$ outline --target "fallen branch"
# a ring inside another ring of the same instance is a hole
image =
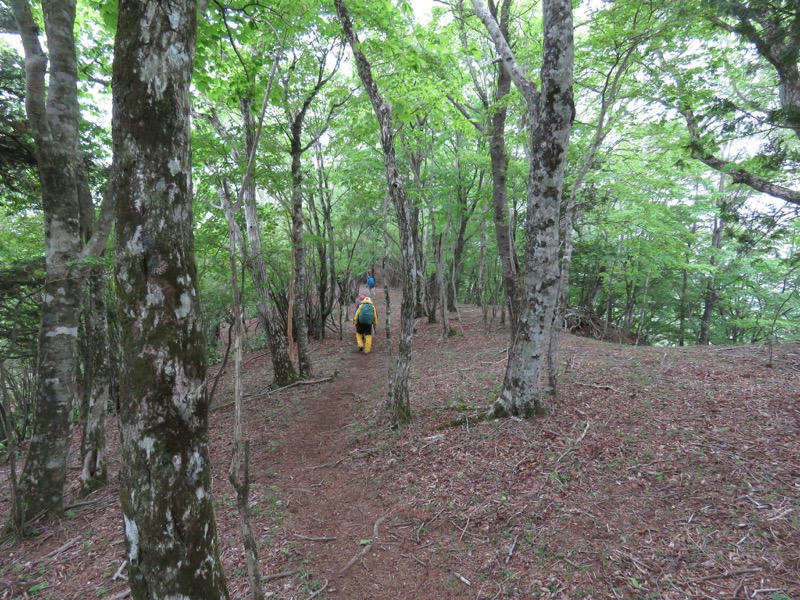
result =
[[[307,471],[320,469],[329,467],[333,468],[337,466],[348,457],[344,457],[336,461],[316,466],[303,468],[302,470]]]
[[[424,567],[425,567],[429,566],[423,561],[413,555],[409,554],[401,554],[400,556],[404,558],[409,558],[415,561]]]
[[[122,572],[128,564],[128,560],[124,560],[119,567],[112,578],[112,581],[117,581],[115,580],[119,579],[126,581],[129,579],[124,575],[122,575]]]
[[[266,575],[261,578],[261,582],[264,583],[275,580],[283,578],[290,577],[300,572],[302,569],[295,569],[297,570],[281,572],[269,575]]]
[[[473,424],[494,419],[494,414],[490,411],[486,411],[486,412],[467,415],[442,423],[433,427],[434,430],[438,431],[457,426]]]
[[[388,514],[381,517],[375,522],[373,530],[374,534],[372,540],[362,548],[362,550],[353,557],[348,562],[339,572],[340,576],[359,560],[369,552],[370,548],[374,545],[375,540],[378,536],[379,525],[389,516]]]
[[[294,534],[297,538],[309,541],[323,541],[325,542],[330,541],[334,541],[338,538],[334,537],[329,537],[325,536],[319,537],[312,537],[306,536],[299,534]]]
[[[245,394],[242,398],[249,399],[266,396],[298,386],[309,385],[313,385],[334,380],[334,376],[330,376],[316,380],[298,381],[293,383],[273,390],[263,389],[261,391],[251,394]],[[210,409],[213,412],[234,404],[234,401],[231,401],[215,406]]]
[[[418,542],[420,542],[420,534],[422,530],[425,526],[430,524],[438,518],[442,513],[446,509],[442,508],[430,521],[423,521],[419,527],[416,532],[415,539]]]
[[[45,560],[46,559],[52,558],[60,554],[75,545],[79,542],[79,538],[74,538],[69,540],[64,544],[60,547],[52,551],[45,556]]]
[[[697,578],[690,580],[691,583],[695,583],[705,581],[716,579],[731,577],[746,574],[753,573],[757,573],[762,570],[758,568],[747,568],[745,569],[731,570],[720,573]]]
[[[583,386],[598,389],[613,391],[621,394],[620,390],[608,385],[596,384],[590,384],[577,382],[575,385]]]

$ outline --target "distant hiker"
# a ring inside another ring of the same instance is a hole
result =
[[[356,328],[356,339],[359,352],[370,353],[372,344],[373,329],[377,332],[377,324],[378,318],[376,309],[370,297],[364,297],[355,313],[353,321]]]
[[[370,297],[373,293],[373,289],[375,285],[375,281],[374,277],[370,274],[369,273],[367,281],[367,285],[369,290]]]
[[[354,308],[357,310],[366,297],[365,295],[361,295],[357,297]]]

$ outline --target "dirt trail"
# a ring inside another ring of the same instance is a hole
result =
[[[276,450],[268,458],[269,467],[277,474],[274,479],[288,510],[286,529],[292,536],[294,557],[302,557],[315,582],[308,591],[328,584],[319,597],[358,598],[435,598],[438,594],[429,580],[430,574],[425,554],[432,546],[416,540],[415,534],[422,521],[414,517],[395,497],[387,496],[382,492],[382,481],[362,474],[357,462],[369,454],[369,449],[353,447],[351,425],[361,412],[377,407],[385,398],[386,342],[376,337],[376,349],[368,355],[356,352],[354,343],[340,351],[341,366],[334,382],[323,384],[300,401],[302,414],[293,420],[282,433]],[[458,597],[450,592],[446,597]]]

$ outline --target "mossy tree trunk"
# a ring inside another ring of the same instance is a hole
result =
[[[193,69],[196,29],[196,6],[194,0],[176,0],[166,5],[156,0],[120,0],[113,75],[113,140],[112,189],[116,199],[116,286],[122,342],[120,378],[121,496],[131,594],[134,599],[169,598],[217,599],[229,597],[219,558],[211,492],[211,473],[208,448],[208,413],[206,348],[200,318],[192,223],[192,197],[189,87]]]
[[[486,27],[495,45],[503,67],[526,101],[526,121],[530,138],[529,171],[526,208],[524,278],[522,301],[514,339],[502,389],[493,409],[496,415],[530,416],[545,410],[540,377],[547,364],[550,330],[552,326],[559,289],[559,230],[561,197],[568,144],[574,110],[572,87],[573,57],[572,5],[570,0],[543,0],[544,30],[541,75],[541,92],[522,71],[500,27],[481,0],[471,0],[476,13]]]

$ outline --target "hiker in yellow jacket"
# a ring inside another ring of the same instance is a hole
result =
[[[370,297],[365,297],[358,307],[354,316],[353,321],[356,328],[356,339],[359,352],[369,353],[371,351],[373,331],[377,332],[377,327],[378,317],[376,309]]]

